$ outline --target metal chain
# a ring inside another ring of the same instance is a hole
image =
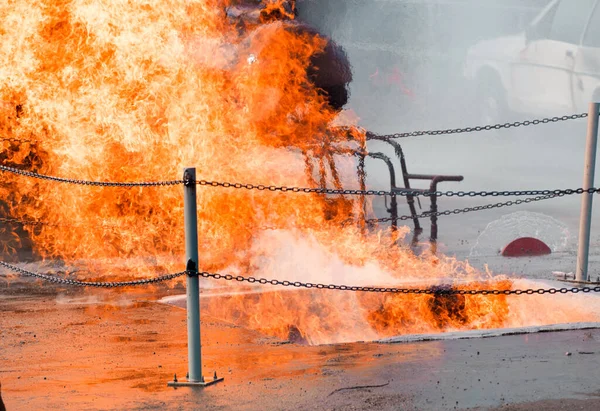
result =
[[[0,170],[11,173],[28,177],[71,184],[91,186],[114,187],[136,187],[159,186],[167,186],[184,184],[184,180],[174,180],[145,182],[106,182],[74,179],[51,176],[23,170],[3,165],[0,165]]]
[[[39,142],[35,140],[12,138],[2,137],[4,138],[0,138],[0,141],[13,143],[17,144],[24,143],[28,143],[33,144],[31,143],[35,143]]]
[[[395,220],[405,221],[406,220],[411,220],[414,218],[429,218],[433,216],[446,216],[491,209],[530,203],[544,200],[558,197],[562,197],[566,194],[561,193],[556,195],[539,196],[522,200],[518,200],[498,203],[472,207],[444,211],[432,213],[428,211],[422,213],[414,216],[407,215],[399,216],[395,218],[390,217],[366,220],[366,223],[372,225],[377,223],[388,222]]]
[[[438,285],[423,289],[411,288],[377,287],[352,286],[315,283],[291,282],[292,281],[260,278],[218,274],[206,272],[186,271],[161,276],[153,278],[121,282],[89,282],[65,279],[45,274],[35,273],[1,261],[1,265],[16,273],[23,275],[41,279],[49,282],[74,286],[108,288],[144,285],[166,281],[186,275],[221,280],[254,283],[265,285],[281,286],[312,289],[320,289],[346,291],[378,293],[409,294],[423,294],[440,296],[449,295],[511,295],[556,294],[600,292],[600,287],[564,288],[513,290],[472,290],[456,289],[449,285]]]
[[[298,187],[278,186],[272,185],[232,183],[203,180],[196,180],[196,184],[204,186],[230,188],[277,192],[310,193],[325,194],[348,195],[379,196],[420,196],[429,197],[434,196],[439,197],[443,196],[448,197],[527,196],[546,195],[569,195],[587,193],[600,193],[600,189],[595,188],[583,189],[528,190],[520,191],[472,191],[468,192],[460,191],[456,192],[452,191],[424,191],[404,190],[393,192],[382,190],[354,190]],[[23,170],[3,165],[0,165],[0,170],[28,177],[64,183],[91,186],[114,187],[136,187],[159,186],[168,186],[193,183],[192,181],[172,180],[145,182],[106,182],[74,179],[51,176]]]
[[[0,265],[1,265],[16,273],[26,276],[37,278],[54,283],[75,286],[86,287],[111,288],[145,285],[167,281],[186,275],[187,271],[164,275],[158,277],[136,280],[120,282],[92,282],[67,279],[62,278],[46,274],[41,274],[32,272],[2,261],[0,261]]]
[[[269,185],[262,185],[222,182],[203,180],[196,181],[197,185],[216,187],[230,188],[278,192],[307,193],[326,194],[349,195],[381,196],[394,194],[384,190],[353,190],[337,189],[317,188],[297,187],[293,187]]]
[[[456,134],[478,132],[514,128],[524,126],[528,126],[558,122],[585,118],[588,117],[588,113],[580,113],[582,114],[566,115],[559,117],[554,117],[516,122],[491,125],[479,126],[451,129],[418,131],[381,135],[373,133],[367,133],[367,141],[375,138],[379,140],[389,140],[394,139],[430,135],[430,136]]]
[[[22,225],[29,225],[50,226],[56,226],[55,224],[47,223],[42,221],[26,220],[21,220],[12,218],[8,218],[0,217],[0,222],[9,223],[16,223]]]
[[[311,288],[320,289],[346,291],[378,293],[411,294],[448,295],[513,295],[554,294],[579,293],[600,292],[600,286],[592,288],[588,287],[578,288],[562,288],[514,290],[464,290],[452,288],[452,285],[443,285],[433,286],[424,289],[408,288],[374,287],[353,286],[313,283],[294,282],[283,280],[271,280],[260,278],[217,274],[205,272],[193,272],[189,271],[188,275],[219,280],[235,281],[239,282],[258,283],[264,285],[270,285],[313,289]]]
[[[468,192],[460,191],[456,192],[452,191],[437,191],[433,192],[427,191],[421,191],[405,190],[393,192],[382,190],[354,190],[315,188],[287,187],[289,186],[262,185],[222,182],[202,180],[197,180],[196,184],[205,186],[229,188],[253,190],[277,192],[309,193],[347,195],[386,196],[420,196],[429,197],[434,196],[439,197],[443,196],[448,197],[485,197],[490,196],[494,197],[507,196],[537,196],[535,195],[547,196],[551,195],[558,196],[588,193],[600,193],[600,189],[592,188],[584,190],[583,188],[573,189],[537,190],[509,191],[472,191]]]

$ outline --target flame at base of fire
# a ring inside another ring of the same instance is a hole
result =
[[[406,335],[453,333],[462,331],[545,326],[557,324],[600,322],[600,298],[595,295],[528,295],[524,296],[460,295],[451,296],[419,295],[401,295],[342,292],[326,290],[296,290],[258,291],[203,299],[202,315],[210,315],[292,343],[305,344],[323,344],[378,340]],[[501,280],[497,282],[464,284],[465,288],[473,289],[494,288],[501,289],[539,287],[544,285],[527,280],[515,280],[515,284],[507,280]]]
[[[463,329],[498,328],[503,326],[507,319],[509,310],[505,295],[492,297],[484,296],[398,295],[326,290],[283,290],[248,293],[237,293],[233,295],[210,298],[203,312],[209,315],[227,320],[235,324],[257,330],[265,334],[296,343],[321,344],[354,341],[367,341],[404,334],[443,332]],[[502,290],[510,286],[510,282],[506,280],[492,284]],[[477,288],[491,284],[470,284],[462,287]]]

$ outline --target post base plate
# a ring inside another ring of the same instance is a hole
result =
[[[203,387],[218,383],[224,380],[224,376],[220,378],[212,379],[205,379],[204,382],[196,381],[189,381],[183,380],[173,381],[169,381],[167,385],[170,387]]]

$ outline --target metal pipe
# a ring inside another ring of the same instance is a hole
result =
[[[364,192],[366,188],[365,159],[364,148],[358,155],[358,160],[357,171],[359,182],[359,189]],[[366,199],[364,195],[360,195],[359,198],[359,212],[358,219],[361,229],[362,234],[365,235],[366,233],[366,226],[365,222],[366,218]]]
[[[187,322],[188,344],[188,352],[189,382],[204,382],[201,363],[200,319],[199,296],[199,277],[196,275],[188,275],[186,284],[187,302]],[[184,183],[184,210],[185,242],[187,266],[187,270],[194,271],[198,271],[198,243],[197,220],[196,173],[196,168],[185,168],[183,177]]]
[[[392,140],[380,138],[377,136],[371,134],[369,139],[378,140],[387,143],[393,147],[396,155],[399,160],[401,166],[402,176],[405,188],[409,189],[411,188],[410,183],[409,174],[407,170],[406,160],[401,146],[398,142]],[[406,197],[409,208],[412,218],[415,229],[415,237],[422,232],[422,229],[417,215],[414,196],[408,194]]]
[[[320,184],[319,182],[321,190],[322,189],[326,189],[327,187],[327,177],[326,173],[325,162],[323,154],[320,154],[318,159],[319,161]]]
[[[437,196],[433,194],[430,197],[431,204],[430,208],[431,216],[431,230],[430,241],[433,247],[437,241],[438,229],[437,222],[438,218],[436,214],[438,210],[437,205]],[[436,176],[431,179],[430,188],[430,193],[435,193],[437,190],[437,186],[440,182],[449,181],[460,182],[465,178],[462,176]],[[429,179],[429,176],[421,175],[421,177],[427,177],[423,179]],[[417,179],[419,176],[417,174]]]
[[[326,155],[331,175],[334,185],[335,189],[342,190],[343,188],[340,178],[335,162],[334,158],[330,150]]]
[[[393,194],[397,187],[396,186],[395,169],[393,164],[390,158],[386,155],[382,153],[369,153],[366,155],[372,158],[381,160],[386,163],[390,176],[390,190]],[[397,231],[398,221],[398,208],[396,196],[395,194],[391,196],[391,201],[390,208],[386,210],[390,213],[391,221],[391,225],[392,231]]]
[[[578,252],[576,272],[576,281],[589,281],[588,268],[589,248],[592,211],[593,194],[589,193],[583,193],[581,207]],[[600,103],[590,103],[589,109],[588,124],[586,142],[584,172],[583,183],[583,189],[586,190],[594,186],[595,161],[596,157],[600,108]]]
[[[430,242],[432,243],[432,247],[437,241],[438,229],[437,222],[438,218],[436,214],[438,210],[437,205],[437,195],[431,195],[430,200],[431,223]],[[437,187],[438,181],[437,177],[431,180],[430,187],[430,192],[437,192]],[[435,249],[433,252],[435,253]]]

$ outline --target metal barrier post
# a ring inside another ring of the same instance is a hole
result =
[[[589,193],[584,193],[582,197],[577,261],[576,276],[576,281],[589,281],[588,268],[589,248],[591,224],[593,194]],[[585,156],[584,175],[582,188],[585,190],[592,188],[594,185],[595,161],[597,149],[598,129],[599,125],[600,103],[595,102],[590,104],[589,109]]]
[[[202,373],[201,354],[200,321],[199,288],[199,275],[188,275],[186,285],[187,317],[188,349],[188,372],[187,381],[178,381],[176,375],[173,382],[168,382],[168,386],[205,386],[224,380],[217,377],[216,371],[212,380],[205,380]],[[198,273],[198,243],[197,220],[196,173],[196,168],[185,168],[183,177],[184,183],[184,222],[185,228],[186,270]]]

